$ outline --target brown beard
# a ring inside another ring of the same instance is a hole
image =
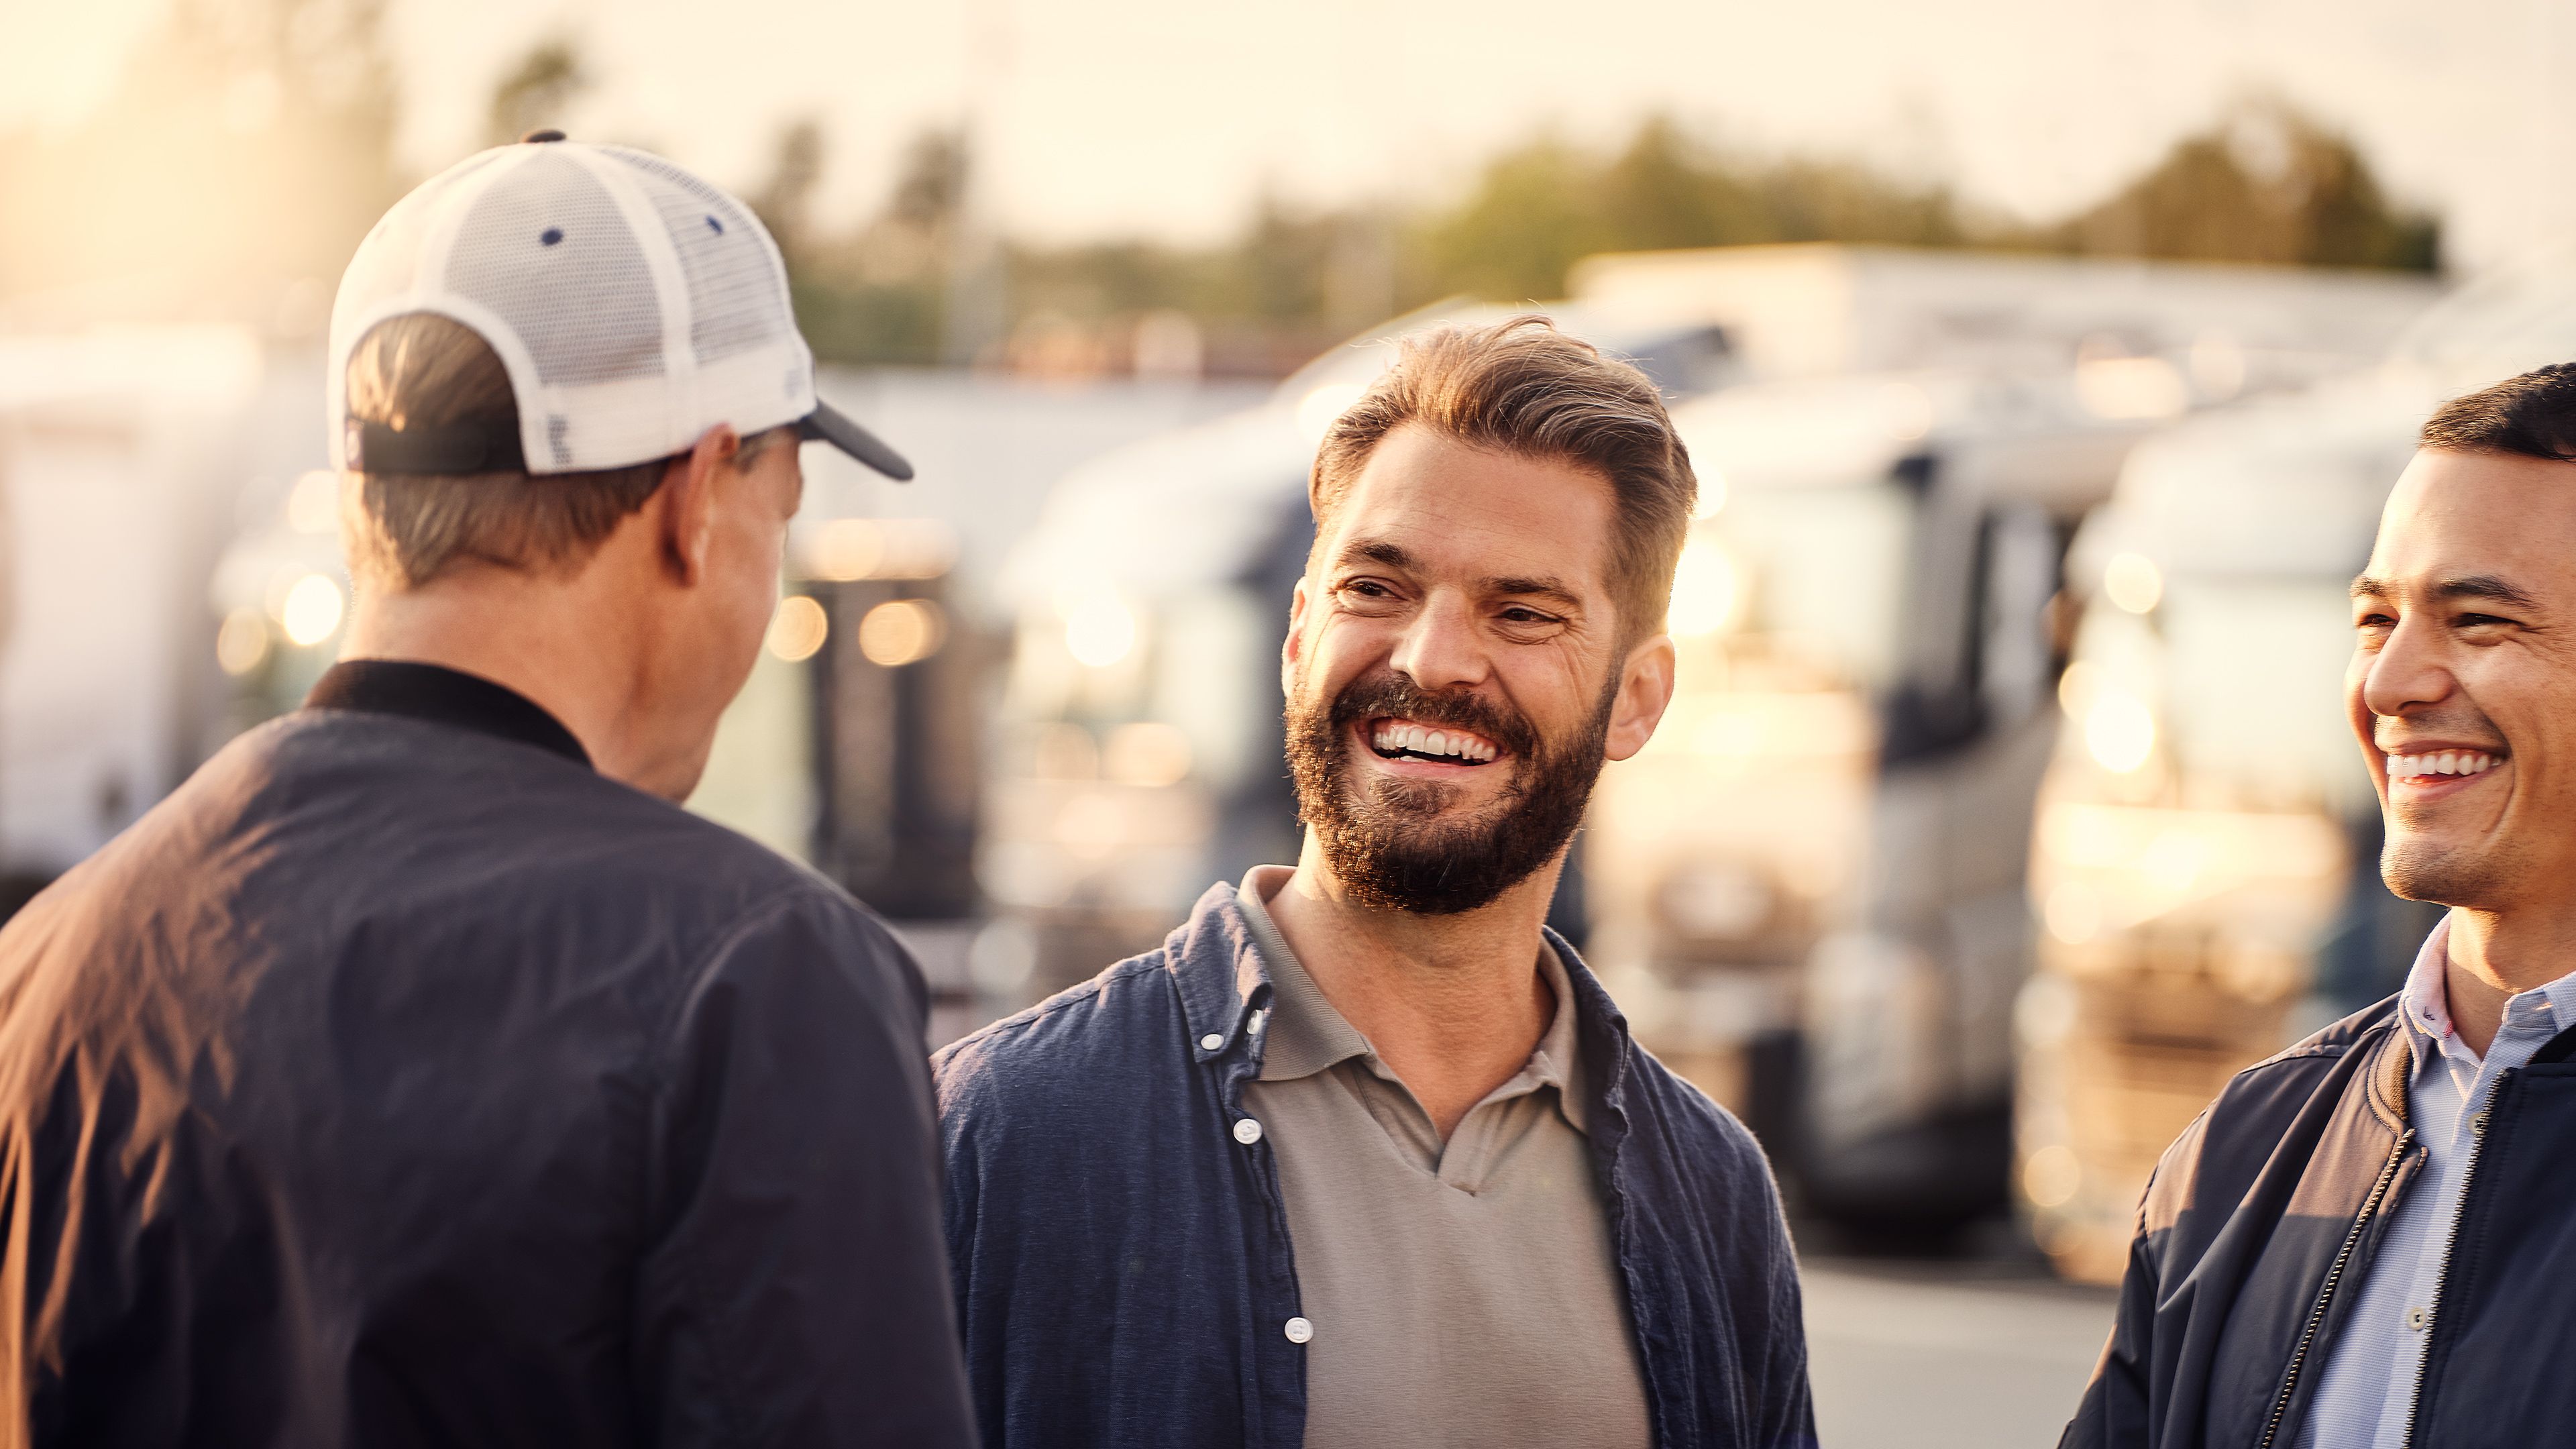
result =
[[[1606,755],[1607,732],[1619,680],[1614,670],[1589,721],[1560,745],[1543,741],[1526,718],[1469,692],[1428,693],[1391,672],[1362,677],[1329,701],[1312,698],[1301,688],[1286,707],[1286,752],[1304,820],[1350,899],[1367,908],[1435,915],[1460,913],[1486,906],[1552,860],[1576,831]],[[1435,781],[1377,780],[1364,792],[1350,779],[1351,724],[1386,715],[1470,730],[1508,750],[1512,775],[1498,803],[1482,819],[1441,820],[1459,793],[1454,786]]]

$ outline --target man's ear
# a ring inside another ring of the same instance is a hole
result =
[[[693,587],[703,579],[712,542],[719,474],[729,472],[740,448],[740,437],[730,425],[719,423],[702,435],[691,450],[669,461],[657,496],[661,501],[661,545],[665,564],[682,587]]]
[[[1607,759],[1624,761],[1638,753],[1651,738],[1676,689],[1676,650],[1669,636],[1659,634],[1633,647],[1625,658],[1620,686],[1614,704],[1606,744]]]
[[[1302,656],[1303,642],[1303,620],[1309,606],[1309,589],[1307,580],[1302,576],[1294,586],[1288,627],[1281,651],[1281,679],[1284,697],[1294,699],[1296,667]]]

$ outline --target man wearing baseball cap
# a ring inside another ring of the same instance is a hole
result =
[[[968,1445],[973,1440],[942,1255],[920,974],[877,920],[832,884],[678,807],[704,768],[718,716],[749,672],[776,598],[783,533],[801,493],[797,440],[817,437],[898,478],[911,470],[883,444],[819,402],[775,247],[747,208],[656,156],[543,134],[469,159],[397,203],[352,259],[333,315],[328,407],[356,602],[342,655],[300,711],[250,732],[0,931],[0,1335],[0,1441],[55,1444]]]

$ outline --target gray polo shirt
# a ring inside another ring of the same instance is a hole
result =
[[[1653,1442],[1632,1326],[1585,1134],[1573,995],[1562,962],[1542,944],[1537,964],[1557,1003],[1552,1022],[1525,1067],[1473,1107],[1444,1146],[1426,1110],[1316,986],[1281,937],[1265,906],[1292,872],[1270,865],[1249,872],[1237,897],[1275,987],[1260,1076],[1245,1087],[1245,1110],[1260,1123],[1279,1163],[1302,1313],[1313,1327],[1306,1349],[1306,1449],[1373,1449],[1373,1445],[1643,1447]]]

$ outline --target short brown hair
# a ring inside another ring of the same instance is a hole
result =
[[[2419,439],[2421,447],[2443,450],[2512,454],[2554,461],[2576,462],[2576,364],[2551,364],[2444,403],[2425,424]]]
[[[1401,425],[1417,422],[1474,446],[1570,464],[1600,476],[1613,490],[1617,520],[1611,572],[1623,640],[1631,643],[1661,629],[1697,494],[1695,475],[1659,392],[1642,370],[1561,332],[1544,316],[1525,315],[1483,328],[1443,327],[1404,338],[1397,362],[1333,423],[1319,449],[1310,480],[1310,503],[1320,531],[1381,440]]]
[[[524,571],[576,567],[587,560],[624,518],[640,509],[658,488],[670,461],[666,458],[620,468],[534,477],[521,471],[457,475],[366,474],[342,523],[351,572],[390,589],[419,587],[466,559]],[[403,427],[476,421],[518,426],[518,406],[504,365],[478,333],[442,315],[419,313],[393,317],[371,329],[351,353],[346,381],[348,417]],[[734,466],[746,469],[778,434],[774,430],[745,439]]]

